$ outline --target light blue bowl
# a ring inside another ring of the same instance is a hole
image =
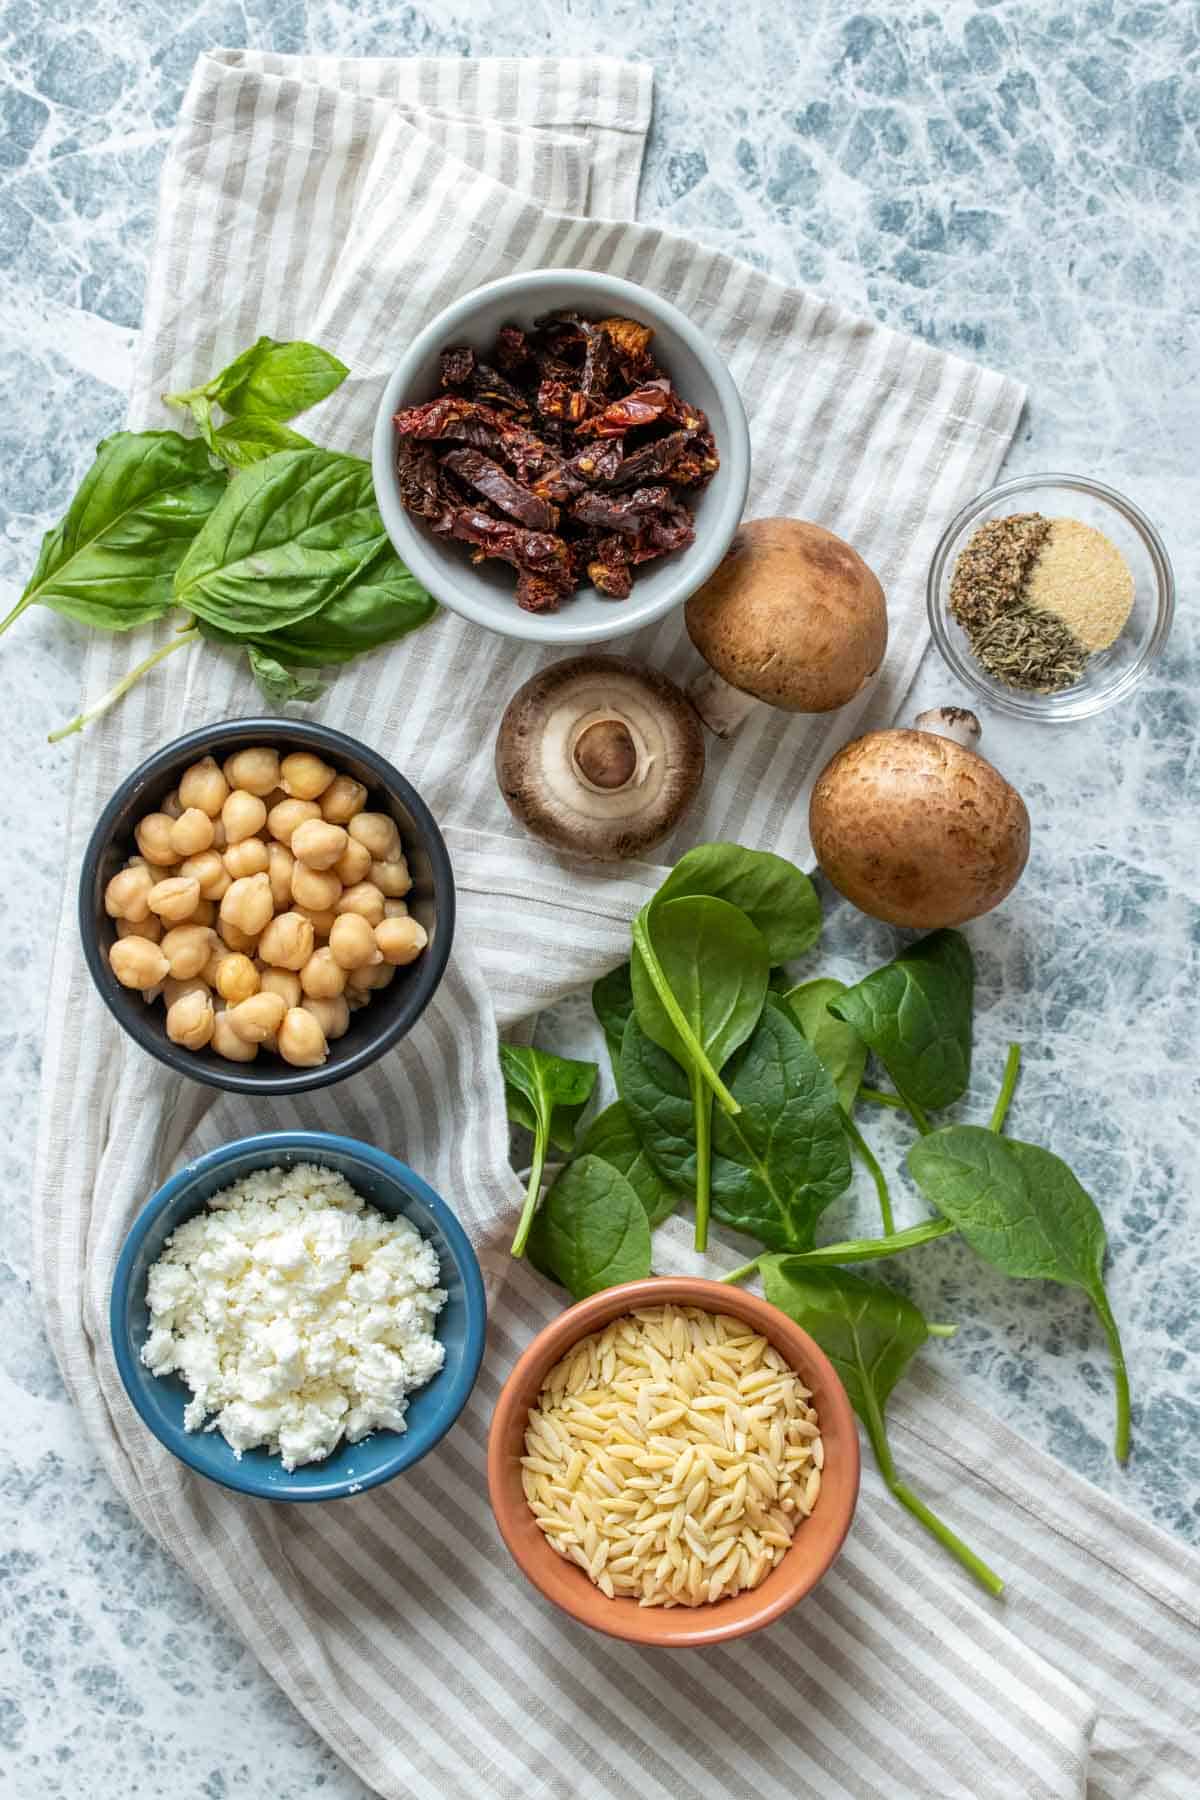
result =
[[[400,1161],[364,1143],[322,1132],[285,1131],[243,1138],[193,1160],[155,1193],[135,1221],[117,1263],[110,1305],[110,1322],[118,1370],[135,1408],[159,1440],[189,1467],[236,1492],[274,1501],[311,1501],[343,1498],[386,1482],[418,1462],[449,1430],[469,1398],[480,1368],[486,1331],[486,1299],[477,1257],[458,1219],[429,1185]],[[175,1228],[201,1211],[210,1197],[256,1169],[312,1162],[337,1170],[370,1203],[388,1215],[405,1215],[436,1249],[448,1300],[437,1318],[436,1333],[446,1352],[443,1369],[409,1397],[406,1432],[379,1431],[352,1446],[343,1441],[326,1460],[285,1472],[279,1457],[261,1449],[245,1451],[239,1460],[218,1432],[186,1432],[182,1420],[189,1393],[179,1376],[154,1377],[139,1358],[150,1327],[146,1298],[148,1272]]]

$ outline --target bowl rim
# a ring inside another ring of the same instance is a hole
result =
[[[1175,578],[1169,555],[1156,526],[1135,502],[1105,483],[1090,477],[1060,472],[1019,474],[994,485],[960,508],[943,532],[931,560],[926,587],[927,614],[932,638],[948,669],[987,704],[1010,715],[1050,726],[1095,716],[1129,695],[1143,681],[1160,656],[1170,634],[1175,608]],[[940,596],[948,560],[962,533],[998,502],[1041,487],[1057,487],[1085,494],[1104,502],[1121,515],[1141,539],[1153,568],[1158,600],[1154,628],[1134,662],[1109,689],[1102,692],[1041,696],[984,684],[972,658],[965,654],[949,632]]]
[[[240,1137],[194,1158],[155,1191],[135,1216],[116,1262],[109,1302],[109,1329],[118,1372],[129,1400],[155,1438],[179,1460],[207,1479],[243,1496],[283,1503],[305,1503],[353,1497],[394,1478],[419,1461],[445,1436],[462,1412],[477,1380],[485,1347],[487,1318],[486,1294],[478,1258],[462,1224],[444,1199],[406,1163],[362,1141],[322,1131],[284,1130]],[[387,1175],[415,1194],[434,1214],[449,1244],[466,1290],[467,1330],[462,1361],[452,1373],[443,1420],[419,1450],[411,1450],[409,1433],[394,1434],[397,1448],[390,1461],[360,1477],[345,1476],[292,1492],[262,1485],[252,1473],[229,1480],[203,1465],[194,1453],[193,1442],[208,1434],[179,1432],[178,1444],[165,1437],[143,1399],[136,1371],[141,1368],[125,1327],[125,1309],[135,1260],[147,1235],[166,1208],[198,1178],[261,1146],[267,1159],[276,1151],[311,1150],[314,1163],[330,1147]]]
[[[856,1510],[862,1468],[857,1422],[843,1384],[829,1358],[811,1336],[770,1303],[747,1289],[700,1277],[652,1276],[611,1287],[572,1305],[535,1335],[503,1382],[495,1406],[487,1444],[488,1495],[500,1534],[519,1569],[542,1596],[578,1623],[612,1637],[648,1648],[690,1649],[714,1646],[755,1632],[784,1615],[823,1579],[842,1549]],[[788,1344],[786,1355],[798,1373],[818,1368],[829,1393],[822,1417],[834,1419],[843,1445],[849,1479],[845,1512],[823,1557],[798,1566],[796,1578],[756,1611],[722,1625],[719,1606],[661,1612],[623,1598],[607,1602],[597,1617],[587,1617],[569,1605],[542,1578],[542,1571],[558,1570],[561,1560],[541,1537],[519,1536],[508,1528],[513,1477],[503,1444],[519,1411],[515,1396],[524,1379],[536,1371],[540,1378],[576,1343],[617,1316],[640,1306],[672,1303],[696,1305],[711,1311],[725,1310],[750,1322],[780,1348],[779,1338]],[[637,1618],[636,1632],[622,1627]],[[667,1630],[663,1618],[678,1621]]]
[[[373,1063],[415,1026],[441,983],[451,951],[456,921],[456,892],[452,866],[443,835],[429,807],[405,776],[370,746],[328,725],[278,716],[262,715],[222,721],[193,729],[150,754],[119,783],[93,826],[81,863],[77,900],[78,927],[85,957],[94,986],[118,1025],[139,1047],[176,1073],[207,1086],[243,1094],[272,1096],[311,1091],[341,1082]],[[408,993],[408,1003],[344,1060],[314,1068],[272,1068],[230,1063],[227,1069],[195,1065],[195,1058],[136,1012],[124,1017],[119,996],[129,991],[119,988],[103,954],[93,911],[93,896],[98,865],[113,836],[116,819],[138,787],[150,784],[179,759],[215,751],[229,740],[257,733],[295,735],[299,747],[324,749],[330,757],[351,756],[372,768],[381,786],[394,792],[418,823],[432,868],[439,927]]]
[[[394,549],[416,577],[446,608],[497,634],[547,646],[595,644],[626,636],[663,618],[706,581],[721,562],[747,505],[751,466],[751,442],[745,406],[727,364],[701,329],[681,310],[654,289],[598,270],[545,267],[498,278],[463,294],[431,319],[408,345],[384,386],[375,422],[372,444],[372,473],[377,502]],[[439,563],[430,555],[422,533],[399,501],[394,471],[392,418],[419,363],[434,349],[441,349],[476,308],[498,297],[519,300],[546,283],[575,280],[618,303],[625,301],[657,317],[703,363],[728,419],[730,442],[723,450],[720,477],[728,475],[704,536],[677,557],[674,580],[632,615],[627,604],[615,606],[611,620],[573,621],[567,613],[529,615],[515,605],[496,608],[476,599],[470,562],[463,560],[463,585],[451,587]]]

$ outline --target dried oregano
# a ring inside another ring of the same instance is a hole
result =
[[[1049,694],[1070,687],[1080,678],[1088,658],[1087,648],[1059,616],[1031,607],[1022,597],[1033,567],[1053,524],[1035,512],[988,520],[973,535],[958,558],[950,588],[949,611],[966,632],[974,654],[986,671],[1007,685]]]

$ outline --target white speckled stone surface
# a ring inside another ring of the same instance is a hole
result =
[[[2,591],[8,607],[103,433],[119,424],[165,141],[196,52],[216,43],[368,54],[605,51],[652,59],[659,79],[641,212],[1027,380],[1032,398],[1009,468],[1092,472],[1139,500],[1165,533],[1180,583],[1180,617],[1162,669],[1125,708],[1054,733],[987,718],[987,747],[1030,800],[1036,843],[1026,880],[1001,913],[971,930],[982,976],[977,1091],[989,1093],[1010,1036],[1027,1046],[1014,1126],[1066,1154],[1099,1199],[1111,1229],[1113,1301],[1124,1324],[1135,1393],[1135,1453],[1124,1473],[1109,1458],[1110,1388],[1102,1345],[1082,1303],[1036,1284],[1006,1285],[947,1244],[894,1269],[932,1311],[960,1322],[959,1338],[938,1348],[971,1394],[1039,1444],[1188,1541],[1200,1540],[1200,1295],[1194,1174],[1200,957],[1196,584],[1199,567],[1200,18],[1193,4],[1002,4],[766,6],[676,8],[662,0],[574,0],[568,12],[550,1],[453,0],[441,8],[216,0],[171,9],[157,0],[0,2],[0,366],[4,370]],[[43,740],[76,709],[83,634],[49,614],[27,614],[1,648],[9,1007],[0,1035],[4,1131],[0,1218],[0,1789],[8,1800],[64,1796],[358,1796],[362,1793],[111,1494],[66,1403],[30,1298],[28,1196],[48,929],[58,898],[62,755]],[[831,906],[825,959],[844,974],[890,954],[892,934]],[[546,1042],[586,1042],[583,1001],[545,1026]],[[916,699],[957,699],[927,658]],[[902,1137],[879,1120],[872,1137],[894,1165]]]

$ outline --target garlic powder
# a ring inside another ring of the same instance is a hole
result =
[[[404,1432],[407,1395],[441,1370],[445,1350],[434,1334],[434,1322],[445,1301],[436,1251],[406,1218],[386,1216],[366,1203],[341,1174],[313,1163],[255,1171],[212,1197],[204,1211],[175,1230],[149,1273],[147,1297],[152,1327],[140,1357],[156,1376],[178,1373],[193,1393],[183,1416],[187,1431],[218,1429],[239,1458],[244,1450],[262,1445],[281,1456],[285,1470],[326,1458],[343,1437],[354,1444],[376,1428]]]

